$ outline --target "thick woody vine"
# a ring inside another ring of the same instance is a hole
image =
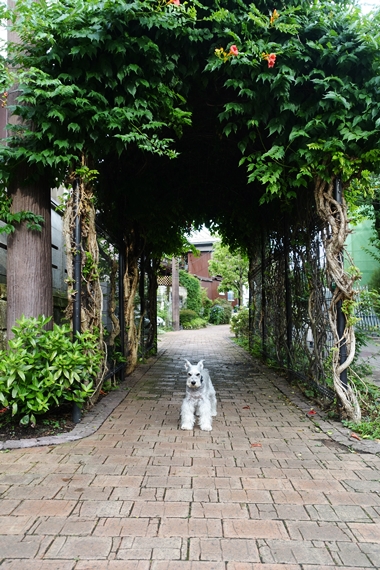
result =
[[[355,337],[353,320],[349,318],[350,310],[354,303],[354,293],[353,283],[360,277],[356,274],[351,275],[345,271],[342,261],[342,256],[346,239],[350,232],[348,223],[346,203],[343,197],[341,205],[334,197],[334,181],[327,182],[317,177],[315,184],[315,198],[318,214],[326,226],[324,245],[326,257],[326,270],[332,293],[332,297],[329,309],[329,320],[334,342],[334,347],[332,351],[332,369],[334,388],[349,419],[359,423],[361,419],[361,411],[357,396],[350,384],[345,385],[341,379],[341,373],[349,367],[355,357]],[[337,305],[341,300],[346,317],[345,327],[342,338],[338,332],[337,319]],[[347,357],[344,362],[340,362],[340,352],[338,348],[343,345],[347,347]]]
[[[64,216],[63,229],[66,248],[67,262],[68,303],[66,311],[66,318],[72,321],[75,292],[73,287],[74,281],[74,258],[76,251],[76,246],[74,236],[75,219],[77,214],[81,220],[81,312],[80,316],[81,324],[81,332],[88,331],[97,334],[99,351],[103,352],[103,364],[95,382],[95,390],[88,402],[91,406],[95,402],[103,385],[103,380],[106,370],[106,345],[103,341],[103,334],[102,315],[103,299],[98,268],[99,258],[99,251],[95,223],[95,212],[92,187],[92,183],[95,173],[84,166],[72,175],[79,181],[79,203],[77,208],[74,203],[74,193],[72,192],[67,202]]]

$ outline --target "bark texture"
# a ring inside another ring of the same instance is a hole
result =
[[[23,211],[29,211],[43,217],[45,221],[41,231],[29,230],[25,222],[20,224],[12,234],[8,236],[7,247],[7,335],[10,339],[12,335],[11,329],[22,315],[26,317],[37,317],[42,314],[47,317],[53,315],[52,274],[51,223],[50,187],[46,181],[41,180],[34,182],[30,177],[31,172],[27,167],[20,165],[16,179],[10,184],[8,191],[12,201],[12,213]]]
[[[130,374],[136,367],[138,360],[138,350],[141,332],[141,328],[144,320],[144,315],[140,315],[140,321],[136,327],[135,314],[135,301],[139,286],[139,262],[143,249],[143,241],[140,237],[137,228],[131,228],[129,232],[125,234],[124,238],[125,250],[125,271],[123,280],[124,284],[124,308],[125,324],[127,333],[126,338],[126,356],[127,360],[126,367],[126,374]]]

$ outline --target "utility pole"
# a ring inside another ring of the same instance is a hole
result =
[[[79,209],[80,203],[80,185],[78,179],[75,179],[73,185],[73,198],[75,219],[74,226],[74,250],[75,248],[73,273],[74,281],[73,290],[74,288],[74,301],[72,322],[73,332],[73,341],[75,340],[76,334],[81,332],[81,271],[81,218]],[[81,410],[77,403],[73,401],[72,414],[72,419],[74,423],[79,423],[81,419]]]
[[[178,260],[174,256],[172,259],[172,322],[174,331],[178,331],[180,327],[179,324],[179,267]]]

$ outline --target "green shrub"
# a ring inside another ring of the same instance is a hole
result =
[[[376,287],[373,286],[374,281],[371,280],[369,286],[369,290],[362,289],[356,296],[357,311],[359,312],[360,316],[365,315],[370,315],[374,313],[378,316],[380,316],[380,284],[376,285]],[[360,320],[357,325],[360,327]]]
[[[380,293],[380,268],[378,268],[373,271],[369,280],[368,286],[369,290],[375,290]]]
[[[186,322],[182,325],[184,330],[193,330],[203,328],[207,326],[207,321],[201,318],[198,317],[194,319]]]
[[[364,439],[380,439],[380,418],[371,419],[367,417],[364,420],[357,424],[351,421],[343,420],[342,424],[360,435]]]
[[[238,312],[232,315],[230,323],[231,325],[231,330],[235,335],[236,338],[243,337],[249,337],[249,309],[246,307],[242,307]]]
[[[181,309],[180,312],[180,323],[182,326],[187,323],[197,318],[198,316],[196,312],[190,309]]]
[[[213,304],[211,299],[209,299],[207,295],[207,291],[205,288],[201,287],[202,299],[202,308],[201,315],[204,319],[208,320],[210,315],[210,311]]]
[[[232,307],[228,302],[221,299],[214,302],[215,304],[211,307],[210,312],[209,322],[213,324],[227,324],[230,322],[232,311]]]
[[[179,281],[180,285],[186,288],[187,292],[186,308],[195,311],[196,315],[199,316],[202,310],[202,288],[198,279],[192,275],[188,274],[185,270],[179,270]]]
[[[69,325],[54,326],[52,331],[44,328],[51,319],[41,316],[37,318],[28,318],[22,317],[12,329],[14,336],[9,342],[9,351],[0,351],[0,404],[10,409],[12,416],[20,417],[20,423],[24,425],[36,425],[36,415],[42,414],[66,401],[72,401],[81,406],[94,391],[93,382],[99,370],[102,356],[98,346],[98,340],[94,334],[87,332],[80,334],[72,341]]]

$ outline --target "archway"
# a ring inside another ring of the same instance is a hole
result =
[[[285,251],[305,208],[309,215],[313,210],[324,226],[329,277],[336,285],[330,312],[335,345],[340,339],[334,314],[336,304],[343,301],[348,309],[353,301],[352,285],[355,277],[344,274],[340,258],[347,229],[345,204],[340,205],[333,195],[334,180],[339,174],[346,189],[353,180],[367,181],[362,173],[376,169],[379,155],[378,122],[380,111],[377,94],[378,54],[367,33],[374,33],[373,20],[363,20],[358,10],[348,3],[339,1],[311,5],[303,0],[293,0],[288,8],[274,10],[265,0],[249,7],[237,0],[224,3],[209,1],[184,4],[172,1],[143,0],[132,4],[66,0],[47,5],[21,0],[15,4],[13,30],[22,41],[13,48],[11,63],[19,83],[13,115],[21,120],[20,128],[13,128],[8,146],[2,149],[4,181],[16,174],[20,160],[31,162],[37,175],[58,183],[76,176],[85,179],[95,198],[102,223],[123,241],[128,255],[125,277],[127,318],[132,319],[131,299],[138,282],[137,261],[143,252],[152,259],[181,246],[183,233],[193,223],[213,223],[230,244],[245,248],[253,259],[276,234]],[[334,360],[334,384],[352,417],[355,407],[349,387],[341,387],[339,358]],[[349,322],[344,332],[350,360],[355,346]],[[89,193],[88,209],[95,207]],[[87,174],[97,172],[90,184]]]

